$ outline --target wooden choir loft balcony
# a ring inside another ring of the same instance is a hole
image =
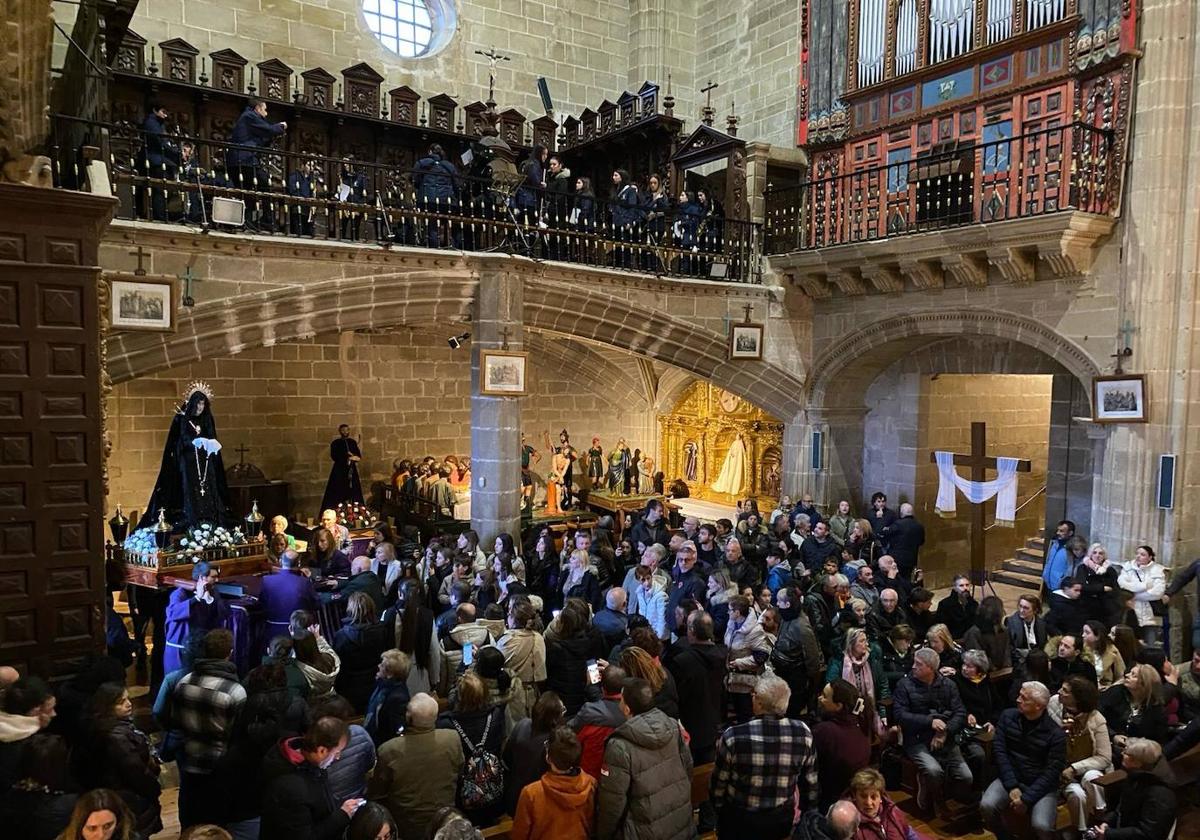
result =
[[[1027,283],[1038,279],[1075,277],[1087,272],[1103,239],[1113,230],[1122,173],[1112,133],[1079,122],[992,142],[945,144],[918,158],[803,183],[796,187],[766,191],[765,250],[775,271],[789,275],[812,298],[959,286],[985,286],[989,281]]]

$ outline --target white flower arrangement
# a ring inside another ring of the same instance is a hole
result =
[[[202,523],[189,529],[179,542],[179,551],[186,557],[190,558],[195,562],[202,558],[205,552],[212,549],[230,549],[247,541],[240,527],[236,527],[231,530],[227,529],[222,526],[214,526],[209,523]]]
[[[126,538],[122,547],[128,552],[144,557],[152,556],[158,553],[157,544],[155,540],[155,528],[148,527],[130,533]]]

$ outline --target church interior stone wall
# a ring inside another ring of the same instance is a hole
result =
[[[214,410],[226,468],[238,463],[237,447],[247,445],[246,460],[260,467],[269,478],[291,482],[292,509],[311,515],[319,503],[329,468],[327,447],[341,422],[350,424],[364,451],[363,483],[388,478],[394,458],[470,454],[470,348],[449,349],[445,332],[401,329],[377,334],[333,333],[172,368],[115,386],[108,405],[113,451],[109,460],[110,508],[120,503],[126,511],[144,507],[159,467],[165,435],[182,387],[196,378],[208,381],[214,389]],[[559,430],[567,427],[577,448],[586,449],[595,434],[606,448],[622,435],[634,446],[655,450],[656,426],[653,413],[635,408],[625,394],[605,392],[557,358],[539,359],[535,354],[530,363],[530,395],[522,399],[522,426],[535,447],[544,450],[543,431],[555,439]],[[544,474],[546,457],[533,470]]]

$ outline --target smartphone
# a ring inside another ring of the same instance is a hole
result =
[[[599,665],[595,659],[590,659],[587,663],[587,677],[589,685],[595,685],[600,683],[601,679]]]
[[[552,613],[552,618],[556,619],[560,615],[561,611],[561,610],[553,610]]]
[[[466,666],[470,666],[473,664],[474,654],[474,642],[467,641],[463,643],[462,656],[462,663]]]

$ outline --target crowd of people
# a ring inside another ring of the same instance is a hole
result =
[[[1038,594],[1024,594],[1011,616],[995,595],[977,600],[965,575],[935,604],[918,562],[925,531],[907,503],[894,512],[880,493],[861,517],[843,500],[827,516],[807,494],[764,515],[749,501],[734,520],[703,523],[689,516],[674,530],[655,499],[623,535],[607,517],[558,541],[548,527],[483,543],[472,531],[419,544],[381,523],[367,555],[349,559],[344,625],[326,639],[316,619],[310,566],[340,555],[344,535],[330,527],[315,560],[280,542],[277,569],[264,578],[261,604],[272,633],[259,665],[241,675],[231,660],[235,638],[222,624],[185,625],[172,641],[179,658],[154,695],[152,718],[136,715],[120,662],[99,656],[53,691],[37,677],[4,673],[0,739],[0,819],[28,840],[127,840],[148,837],[162,827],[164,764],[175,763],[183,838],[406,840],[469,838],[504,820],[516,840],[719,837],[818,840],[913,840],[918,836],[889,794],[915,773],[915,807],[929,818],[980,819],[1002,840],[1023,822],[1041,839],[1168,840],[1178,803],[1169,761],[1200,741],[1200,650],[1178,665],[1165,656],[1158,604],[1192,579],[1182,575],[1169,588],[1146,545],[1120,571],[1097,544],[1080,551],[1072,523],[1063,521],[1046,554],[1060,575],[1045,611]],[[182,597],[201,602],[219,617],[220,592],[200,584]],[[1128,773],[1121,795],[1111,798],[1097,779],[1118,767]],[[706,797],[693,796],[696,774],[708,780]],[[213,573],[198,563],[198,581]]]
[[[549,259],[613,265],[630,269],[707,276],[715,255],[723,252],[729,226],[721,203],[706,187],[669,194],[662,174],[649,173],[639,183],[624,168],[611,172],[611,184],[593,184],[588,176],[573,176],[564,156],[536,143],[520,162],[515,177],[496,177],[488,149],[475,143],[467,166],[456,163],[441,145],[434,142],[410,169],[376,167],[347,156],[332,162],[304,152],[286,174],[283,154],[270,151],[272,143],[287,132],[287,122],[270,122],[266,100],[252,100],[233,126],[228,145],[204,149],[168,129],[170,114],[161,103],[152,103],[142,125],[136,158],[136,173],[146,178],[144,190],[138,190],[139,214],[146,219],[201,224],[212,218],[211,194],[233,190],[244,200],[248,231],[314,237],[319,217],[327,224],[326,235],[356,242],[365,234],[363,221],[373,221],[375,241],[472,250],[492,247],[495,224],[506,230],[511,248]],[[481,222],[492,226],[485,236]]]

